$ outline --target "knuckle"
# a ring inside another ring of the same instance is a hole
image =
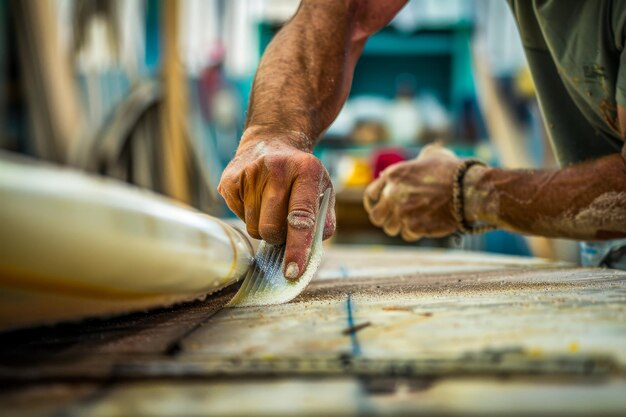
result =
[[[241,174],[237,176],[240,177],[243,175],[246,179],[250,179],[255,178],[258,172],[258,163],[254,162],[253,163],[247,164],[243,169],[241,173]]]
[[[285,179],[288,175],[289,170],[288,169],[288,162],[282,159],[274,158],[268,159],[265,162],[265,166],[268,173],[272,178],[279,180]]]
[[[218,185],[218,192],[223,195],[228,194],[235,186],[229,178],[222,176],[222,177]]]
[[[287,217],[287,221],[289,225],[297,229],[310,229],[314,227],[315,223],[315,213],[308,208],[304,209],[292,209],[289,213]]]
[[[226,188],[230,187],[235,183],[234,179],[236,176],[230,171],[224,170],[220,179],[219,183],[218,188]]]
[[[302,153],[299,157],[298,161],[298,165],[307,170],[312,172],[319,171],[323,170],[323,167],[321,163],[314,155],[306,153]]]

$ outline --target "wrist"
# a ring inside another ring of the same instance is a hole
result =
[[[486,183],[487,174],[494,169],[482,165],[474,165],[469,168],[465,174],[463,181],[464,215],[468,223],[473,224],[481,223],[495,225],[496,221],[495,211],[493,206],[490,202],[491,195],[490,188]]]
[[[463,182],[464,214],[466,220],[472,224],[480,221],[484,221],[484,217],[482,211],[482,198],[478,185],[484,173],[488,168],[484,166],[474,165],[468,169],[464,177]]]
[[[484,205],[480,195],[477,191],[477,187],[484,172],[487,168],[481,161],[469,159],[461,162],[457,168],[453,182],[452,213],[456,221],[459,232],[472,234],[481,233],[495,229],[494,224],[487,222],[483,220],[482,211]]]
[[[294,130],[283,130],[261,125],[248,126],[244,131],[241,137],[237,153],[244,151],[252,147],[258,146],[262,141],[266,144],[283,144],[305,152],[312,152],[314,143],[305,133]]]

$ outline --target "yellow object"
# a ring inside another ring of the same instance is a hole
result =
[[[346,168],[343,176],[343,185],[350,187],[363,187],[368,185],[373,179],[373,173],[368,161],[362,158],[348,157],[350,162],[345,165]]]

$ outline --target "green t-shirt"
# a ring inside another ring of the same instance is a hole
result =
[[[626,1],[614,0],[508,0],[517,23],[550,139],[560,164],[565,165],[622,151],[624,144],[620,134],[617,119],[617,105],[626,107],[626,53],[624,49],[626,41]]]

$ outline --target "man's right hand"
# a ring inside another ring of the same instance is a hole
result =
[[[286,244],[284,275],[290,279],[297,279],[303,273],[309,258],[315,227],[315,221],[320,202],[320,195],[328,188],[332,186],[328,173],[319,160],[309,152],[298,149],[293,143],[298,143],[298,138],[283,134],[282,137],[273,137],[268,139],[244,137],[235,157],[224,170],[218,189],[230,209],[246,223],[247,231],[253,238],[262,239],[271,244]],[[329,238],[335,231],[334,193],[332,193],[324,228],[324,239]]]

